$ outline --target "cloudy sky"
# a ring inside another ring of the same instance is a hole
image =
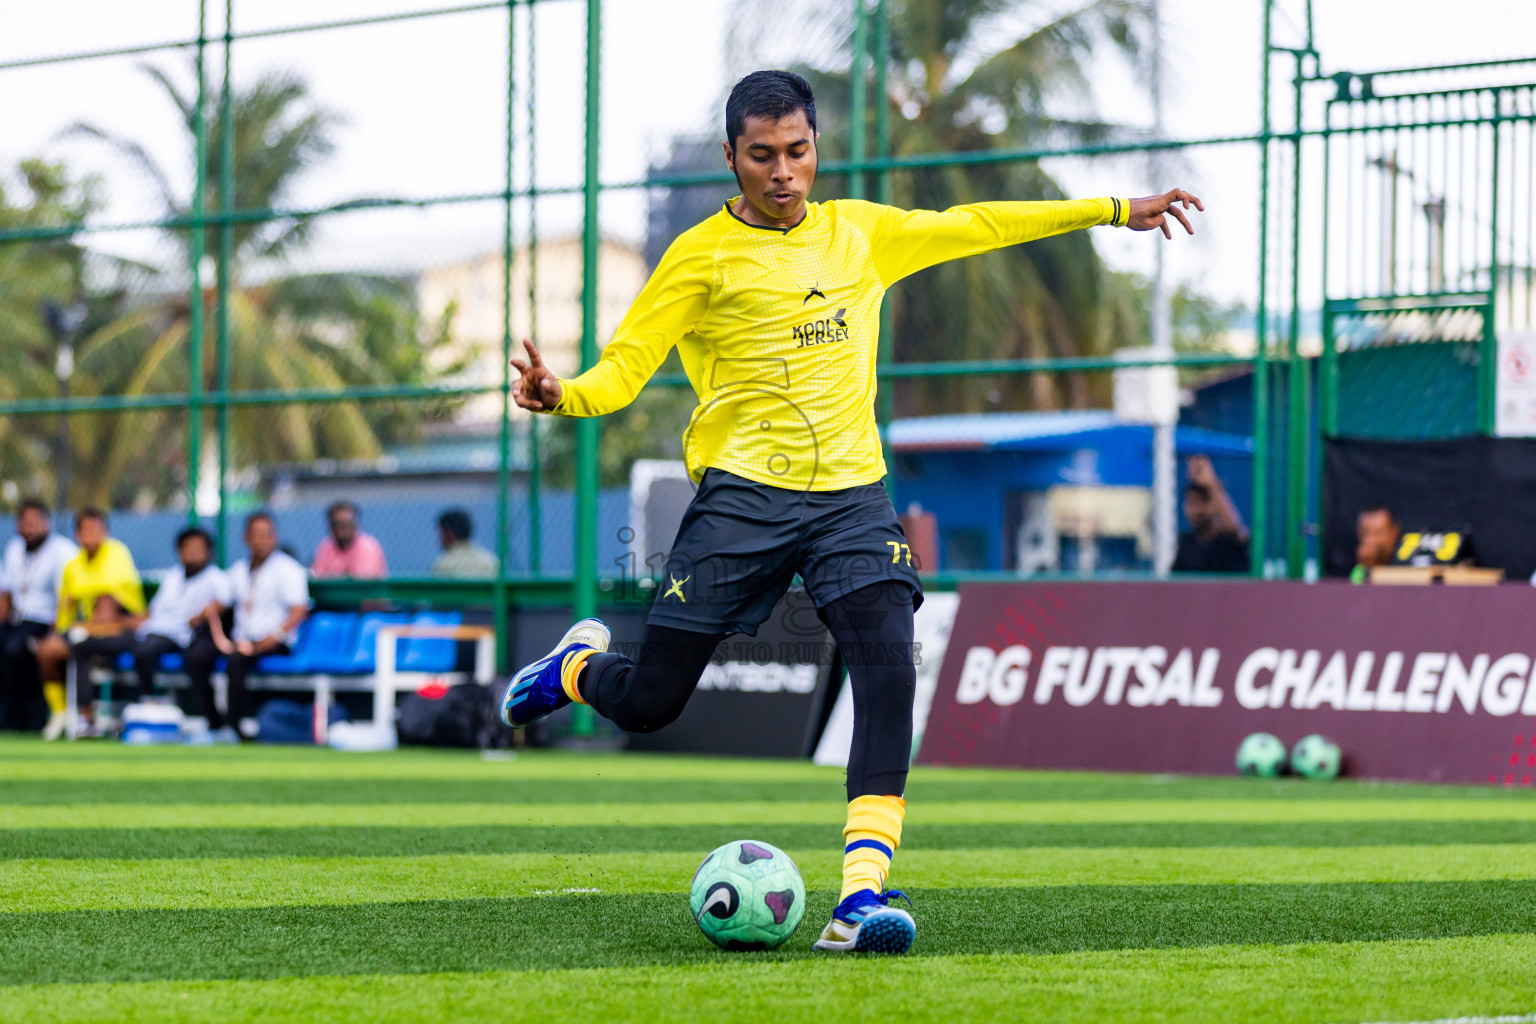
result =
[[[278,68],[302,74],[318,100],[343,116],[336,153],[302,181],[292,201],[320,205],[366,196],[426,197],[495,191],[501,188],[507,34],[505,11],[490,10],[366,27],[250,40],[235,47],[236,82]],[[602,168],[605,181],[634,181],[677,133],[717,129],[719,103],[732,78],[753,63],[789,58],[819,44],[795,19],[796,0],[786,0],[761,35],[726,48],[729,0],[607,0],[604,19]],[[191,178],[190,154],[172,108],[141,68],[147,62],[190,84],[189,50],[0,71],[0,169],[34,153],[67,159],[72,168],[101,174],[110,204],[102,218],[116,223],[155,217],[160,211],[151,181],[98,143],[59,135],[70,124],[86,121],[139,140],[180,188]],[[1077,195],[1140,193],[1175,182],[1203,194],[1210,205],[1197,239],[1169,247],[1170,271],[1222,297],[1252,303],[1257,236],[1257,154],[1251,145],[1188,150],[1154,174],[1144,163],[1128,160],[1056,161],[1049,168]],[[1517,56],[1536,36],[1536,4],[1526,0],[1459,0],[1452,18],[1439,0],[1312,0],[1325,72]],[[1259,125],[1260,0],[1164,0],[1167,134],[1196,138],[1250,133]],[[331,217],[299,265],[405,269],[497,246],[501,208],[492,201]],[[0,0],[0,61],[196,37],[196,0],[127,4],[115,0]],[[578,185],[582,166],[583,5],[570,0],[537,4],[539,177],[543,185]],[[242,32],[412,9],[414,0],[244,0],[236,5],[234,28]],[[1093,70],[1098,106],[1107,117],[1145,125],[1151,116],[1145,86],[1107,59]],[[633,191],[606,194],[601,210],[606,231],[636,240],[644,233],[644,194]],[[1153,239],[1104,231],[1100,248],[1116,266],[1146,268]],[[538,210],[542,231],[570,231],[579,224],[579,198],[545,199]],[[152,231],[96,236],[102,248],[152,258],[164,247]],[[1281,0],[1276,33],[1282,43],[1299,43],[1305,0]],[[1063,5],[1066,0],[1039,0],[995,28],[999,38]],[[516,18],[520,90],[525,90],[526,8]],[[209,35],[223,32],[223,4],[210,4]],[[519,137],[526,130],[525,91],[517,97]],[[1281,89],[1274,108],[1285,124],[1289,92]],[[1303,259],[1315,256],[1317,240],[1306,234]],[[219,48],[210,47],[210,71],[220,73]],[[526,156],[519,150],[517,180],[524,181]]]

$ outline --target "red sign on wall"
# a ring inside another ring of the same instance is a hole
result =
[[[1341,584],[1242,583],[1031,583],[965,585],[919,759],[921,763],[1230,774],[1240,740],[1252,732],[1267,730],[1290,745],[1307,733],[1321,732],[1341,744],[1347,773],[1366,777],[1530,785],[1536,777],[1536,591],[1528,587],[1357,587]]]

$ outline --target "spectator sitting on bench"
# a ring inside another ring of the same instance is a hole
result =
[[[1402,532],[1401,528],[1390,509],[1384,505],[1378,505],[1362,510],[1357,519],[1357,540],[1356,565],[1349,576],[1352,583],[1364,583],[1369,581],[1371,570],[1392,564]]]
[[[247,517],[244,534],[250,557],[235,564],[229,572],[230,592],[234,609],[232,630],[226,635],[221,619],[226,607],[222,601],[210,604],[205,614],[210,630],[197,638],[184,656],[198,712],[206,717],[215,742],[237,742],[241,735],[236,732],[247,716],[246,680],[255,662],[265,655],[290,654],[299,624],[308,616],[309,600],[306,572],[300,563],[279,549],[274,519],[271,514],[260,510]],[[221,653],[227,657],[227,712],[221,716],[215,704],[211,682],[214,666]]]
[[[39,498],[26,498],[20,504],[16,523],[17,535],[6,545],[0,565],[0,704],[4,704],[10,728],[20,731],[36,730],[45,690],[36,654],[38,643],[54,631],[64,567],[79,551],[72,541],[51,530],[51,512]],[[47,680],[47,706],[50,712],[43,734],[51,740],[63,734],[65,726],[63,686],[58,679]]]
[[[381,578],[387,576],[387,564],[385,554],[379,541],[359,528],[359,513],[356,505],[349,501],[338,501],[329,506],[326,513],[329,531],[329,536],[322,540],[316,551],[310,570],[315,578],[355,578],[362,579]]]
[[[145,604],[141,580],[130,551],[123,543],[109,536],[106,513],[94,508],[84,508],[75,514],[75,539],[81,550],[64,567],[58,602],[57,633],[38,642],[38,657],[44,679],[61,678],[64,664],[70,657],[72,647],[93,638],[112,636],[134,628],[144,613]],[[90,716],[94,690],[88,672],[77,675],[77,704]]]
[[[114,660],[124,652],[133,656],[139,697],[150,695],[162,656],[173,653],[184,654],[193,642],[195,632],[207,632],[206,611],[212,605],[227,606],[232,602],[229,579],[222,569],[211,565],[212,537],[200,527],[187,527],[178,534],[175,542],[179,565],[165,576],[148,608],[148,614],[133,631],[89,638],[73,646],[72,651],[78,662],[77,678],[82,678],[93,658],[106,657]]]
[[[441,513],[437,521],[442,552],[431,566],[430,574],[437,577],[474,578],[496,577],[499,567],[497,556],[472,541],[472,521],[466,509],[454,508]]]

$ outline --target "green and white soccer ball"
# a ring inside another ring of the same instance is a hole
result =
[[[1342,761],[1341,749],[1336,743],[1319,734],[1311,734],[1298,741],[1292,751],[1291,764],[1296,774],[1311,779],[1333,779],[1339,775]]]
[[[1236,766],[1239,772],[1244,775],[1272,778],[1284,773],[1287,763],[1287,753],[1285,745],[1274,735],[1259,731],[1247,737],[1240,746],[1236,758]]]
[[[776,948],[790,938],[803,917],[805,906],[805,886],[799,870],[786,853],[766,842],[739,839],[721,846],[706,857],[693,876],[689,900],[695,921],[703,933],[724,950],[760,950]]]

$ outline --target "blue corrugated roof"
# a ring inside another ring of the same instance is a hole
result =
[[[957,450],[1054,450],[1096,446],[1143,447],[1151,443],[1152,427],[1126,423],[1107,410],[1080,411],[988,413],[909,418],[892,421],[886,429],[886,441],[893,450],[911,452]],[[1246,454],[1252,452],[1252,438],[1191,427],[1179,427],[1174,439],[1180,454]]]

